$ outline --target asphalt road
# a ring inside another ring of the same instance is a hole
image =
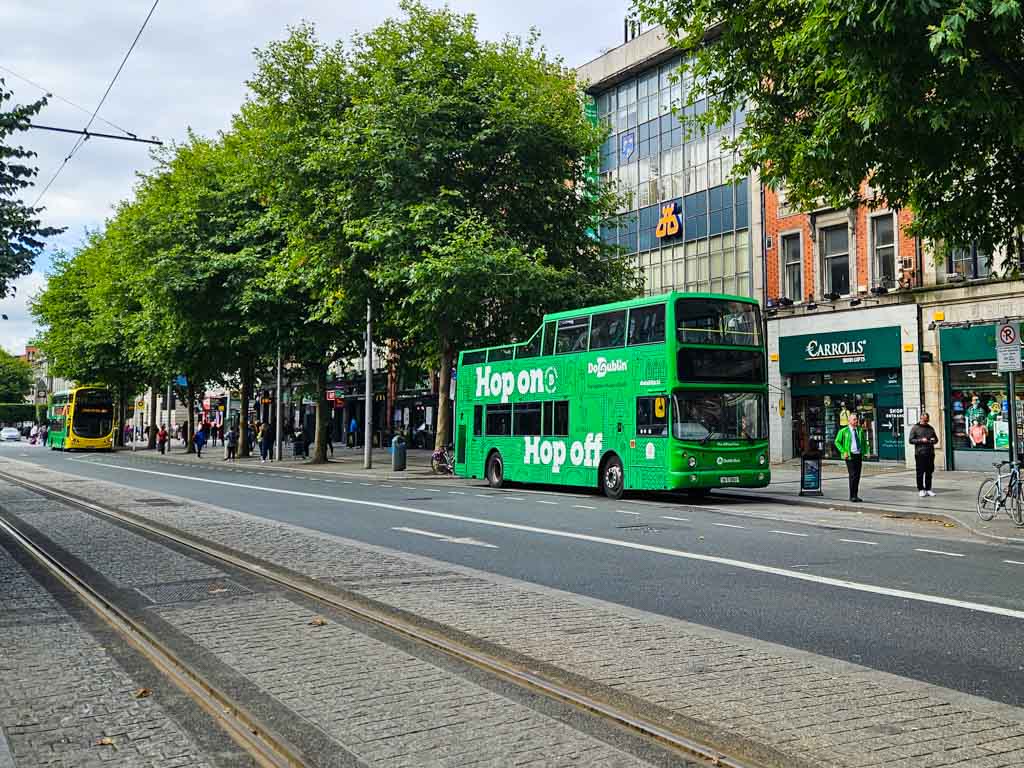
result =
[[[898,674],[1014,705],[1024,706],[1024,589],[1024,550],[1016,547],[834,529],[729,515],[655,498],[610,501],[596,495],[520,488],[494,491],[481,484],[450,480],[370,481],[340,474],[298,475],[261,466],[227,467],[214,457],[205,465],[172,464],[148,456],[60,454],[19,445],[0,446],[0,453],[76,474],[140,488],[140,494],[160,493],[202,501],[367,542],[607,600]]]

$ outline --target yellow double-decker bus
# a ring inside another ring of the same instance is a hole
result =
[[[107,389],[96,387],[78,387],[73,389],[54,393],[48,411],[48,424],[47,445],[54,450],[112,450],[114,431],[114,410],[112,393]]]

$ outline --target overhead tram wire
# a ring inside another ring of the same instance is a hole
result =
[[[83,134],[76,142],[69,153],[64,159],[38,196],[32,205],[36,207],[67,164],[89,137],[89,129],[106,100],[153,14],[160,0],[154,0],[153,4],[113,77],[83,130]]]
[[[62,102],[86,114],[91,114],[88,109],[58,94],[38,83],[18,73],[6,66],[0,65],[1,70],[38,89],[49,96]],[[97,117],[98,120],[132,138],[137,138],[136,134],[102,117]]]

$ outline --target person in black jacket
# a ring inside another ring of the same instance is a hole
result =
[[[929,413],[923,412],[918,423],[911,430],[909,436],[909,443],[915,445],[915,460],[917,485],[920,497],[933,496],[936,494],[932,490],[932,478],[934,470],[935,448],[938,442],[938,438],[934,429],[929,423]]]

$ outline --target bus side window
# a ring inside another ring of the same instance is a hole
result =
[[[569,436],[569,401],[556,401],[553,405],[554,416],[553,421],[553,429],[552,434],[556,436]]]
[[[542,403],[542,435],[547,436],[552,435],[553,421],[553,402],[547,401]]]
[[[474,409],[473,436],[482,436],[484,406],[480,405],[476,405]]]
[[[665,342],[665,304],[656,305],[631,309],[629,313],[629,332],[628,344],[632,345],[661,342]]]
[[[548,356],[554,354],[555,333],[556,323],[553,321],[546,323],[544,327],[544,336],[543,355]]]
[[[668,436],[668,415],[667,398],[663,396],[655,396],[653,397],[637,397],[636,428],[637,435],[644,436]]]
[[[506,436],[511,434],[512,408],[512,404],[495,404],[486,406],[486,435]]]

